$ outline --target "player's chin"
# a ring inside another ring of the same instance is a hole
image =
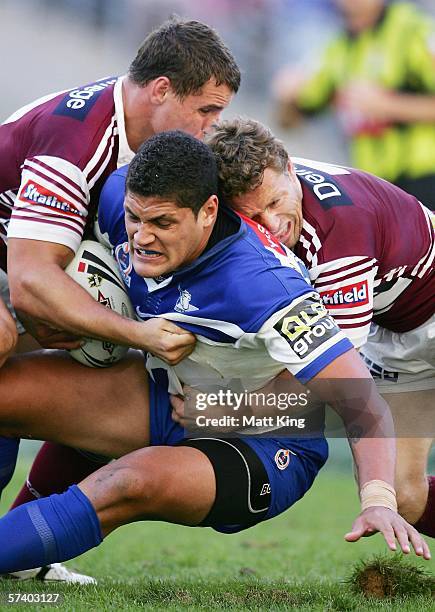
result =
[[[153,278],[164,275],[170,272],[171,268],[168,259],[165,255],[162,254],[157,257],[144,259],[144,258],[133,257],[133,266],[135,271],[140,277]]]

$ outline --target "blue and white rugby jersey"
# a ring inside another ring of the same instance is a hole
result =
[[[137,315],[142,320],[160,316],[196,334],[198,342],[192,354],[173,368],[153,356],[148,356],[147,367],[151,374],[154,368],[165,368],[169,374],[170,392],[181,393],[181,382],[202,390],[210,390],[211,384],[222,386],[227,381],[238,381],[238,386],[249,391],[260,388],[286,368],[304,384],[340,355],[353,347],[328,314],[318,295],[304,278],[305,267],[292,252],[277,242],[261,225],[242,219],[226,207],[221,207],[221,212],[236,221],[239,229],[207,250],[194,262],[170,276],[154,279],[138,277],[132,266],[124,221],[123,202],[127,167],[114,171],[104,186],[100,201],[97,233],[102,241],[110,243]]]

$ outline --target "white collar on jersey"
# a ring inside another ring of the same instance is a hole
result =
[[[126,75],[119,77],[114,86],[114,96],[115,110],[117,122],[119,138],[119,150],[117,164],[118,168],[130,162],[134,156],[134,152],[130,148],[128,144],[125,128],[125,123],[123,102],[122,95],[122,83],[126,76]]]

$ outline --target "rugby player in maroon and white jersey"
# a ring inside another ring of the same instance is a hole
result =
[[[58,329],[80,337],[91,335],[117,343],[165,354],[164,331],[177,332],[172,327],[163,329],[123,318],[96,302],[63,272],[76,251],[86,229],[92,221],[102,184],[112,171],[130,161],[141,143],[154,134],[169,129],[180,129],[201,138],[219,116],[239,87],[240,73],[232,55],[212,29],[202,23],[169,21],[164,24],[145,39],[126,76],[109,78],[63,92],[51,94],[25,106],[6,119],[0,127],[0,267],[6,272],[6,242],[8,246],[8,279],[12,303],[29,330],[46,346],[63,348],[71,338],[57,334]],[[181,358],[180,351],[174,350],[173,359]]]
[[[36,344],[25,330],[46,348],[75,348],[82,337],[90,336],[150,351],[170,363],[176,363],[193,350],[195,338],[170,322],[157,319],[145,323],[124,318],[95,301],[65,273],[64,269],[72,259],[85,233],[90,232],[102,184],[112,171],[130,161],[140,145],[152,135],[169,129],[180,129],[201,139],[236,93],[240,83],[240,72],[232,55],[214,30],[197,21],[170,20],[148,35],[131,64],[127,75],[104,79],[62,92],[53,93],[28,104],[11,115],[0,127],[0,366],[13,351],[18,339],[18,351],[28,350]],[[0,437],[0,493],[10,479],[15,465],[18,441]],[[77,459],[71,455],[74,451],[51,446],[45,463],[69,468]],[[80,472],[96,469],[77,464],[74,470]],[[19,340],[12,316],[17,320]]]
[[[307,266],[313,286],[317,288],[330,312],[361,354],[391,407],[395,421],[398,448],[396,479],[399,509],[403,516],[423,533],[435,537],[435,476],[426,476],[427,462],[434,436],[433,390],[435,386],[435,280],[434,267],[435,243],[432,213],[415,198],[382,179],[358,170],[289,157],[284,145],[264,126],[252,120],[238,119],[222,123],[207,139],[218,160],[222,194],[238,212],[262,225],[283,243],[292,248]]]

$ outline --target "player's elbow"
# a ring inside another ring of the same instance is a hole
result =
[[[15,272],[9,272],[8,277],[10,296],[11,302],[15,310],[30,316],[34,314],[34,307],[37,301],[37,297],[44,291],[44,286],[47,282],[47,277],[39,272],[31,269],[26,269]]]

